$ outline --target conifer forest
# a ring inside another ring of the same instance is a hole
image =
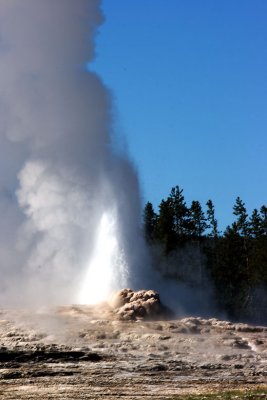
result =
[[[219,231],[215,208],[212,200],[208,200],[204,210],[199,201],[193,201],[188,207],[181,188],[177,186],[172,188],[169,196],[160,202],[157,212],[149,201],[145,206],[143,216],[144,234],[149,247],[154,265],[164,277],[187,285],[193,288],[205,290],[212,287],[214,303],[217,311],[225,313],[231,320],[259,323],[266,323],[267,319],[267,208],[264,204],[260,209],[255,209],[249,216],[244,201],[237,196],[233,209],[233,221],[231,225],[227,226],[224,232]]]

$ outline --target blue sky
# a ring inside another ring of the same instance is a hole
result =
[[[116,114],[115,127],[119,135],[125,135],[130,154],[139,172],[144,202],[151,201],[156,208],[162,199],[167,197],[172,186],[178,185],[183,188],[187,203],[198,199],[204,206],[209,197],[214,202],[221,229],[233,220],[232,207],[238,195],[244,200],[249,211],[267,203],[267,170],[266,166],[267,142],[267,0],[218,1],[210,0],[103,0],[103,8],[106,18],[97,38],[97,58],[91,68],[97,71],[109,88],[113,91]]]

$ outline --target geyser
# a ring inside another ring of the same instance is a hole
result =
[[[109,292],[129,285],[135,288],[137,284],[132,284],[133,276],[138,276],[139,264],[143,264],[144,246],[139,230],[140,212],[139,188],[135,170],[125,154],[116,150],[113,144],[112,106],[110,94],[97,75],[84,67],[94,58],[95,34],[103,19],[98,0],[0,0],[0,81],[1,85],[0,102],[0,168],[0,211],[1,215],[0,248],[1,272],[1,303],[8,303],[11,298],[20,304],[26,301],[36,304],[75,302],[94,302],[103,299]]]
[[[82,284],[82,288],[80,293],[79,302],[87,304],[93,304],[107,299],[111,292],[123,287],[127,286],[128,274],[127,265],[123,248],[120,248],[118,238],[117,223],[118,217],[114,211],[109,213],[105,212],[101,219],[97,234],[96,242],[93,253],[89,261],[88,270]]]

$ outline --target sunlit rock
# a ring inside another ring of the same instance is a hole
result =
[[[112,295],[109,300],[109,304],[117,316],[122,320],[152,319],[160,318],[167,319],[172,317],[172,313],[170,309],[169,309],[161,303],[159,294],[153,290],[142,290],[135,292],[130,289],[124,289]]]

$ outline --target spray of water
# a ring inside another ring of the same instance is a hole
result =
[[[103,18],[98,0],[0,0],[0,213],[1,217],[0,234],[0,262],[1,282],[0,301],[6,304],[11,298],[17,302],[44,303],[94,302],[105,298],[108,292],[126,285],[136,285],[133,278],[139,275],[137,271],[143,263],[145,251],[139,230],[140,216],[140,200],[138,180],[134,169],[126,154],[114,148],[113,113],[111,95],[96,74],[88,71],[85,67],[94,57],[95,36]]]
[[[114,213],[104,213],[101,219],[97,234],[96,242],[93,254],[88,264],[88,270],[82,284],[82,288],[80,293],[79,302],[87,304],[93,304],[103,301],[108,298],[111,292],[122,288],[126,286],[128,281],[127,266],[123,249],[119,247],[117,227],[116,225],[117,217]]]

